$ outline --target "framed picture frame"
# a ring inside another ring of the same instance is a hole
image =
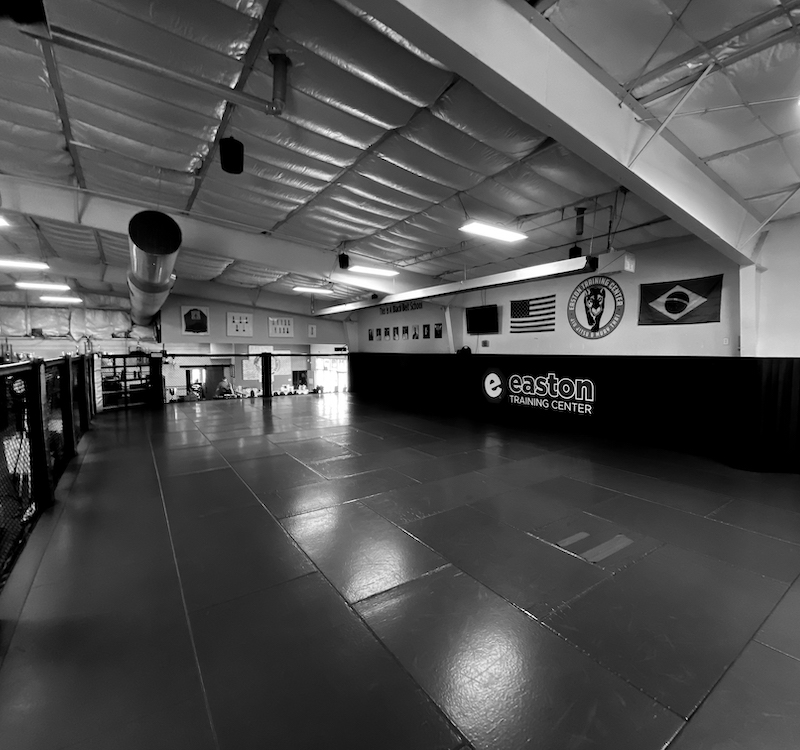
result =
[[[294,323],[294,319],[290,317],[268,317],[268,337],[273,338],[277,337],[284,338],[292,338],[294,335],[293,329]]]
[[[209,322],[210,316],[208,307],[198,306],[181,306],[181,330],[184,335],[195,336],[205,336],[209,335]]]
[[[254,337],[253,320],[253,313],[226,312],[226,332],[228,337]]]

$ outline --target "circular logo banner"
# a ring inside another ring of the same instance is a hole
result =
[[[625,304],[622,289],[614,280],[606,276],[595,276],[584,280],[574,289],[568,300],[567,314],[570,325],[577,334],[587,339],[597,339],[607,336],[618,326],[623,316]]]

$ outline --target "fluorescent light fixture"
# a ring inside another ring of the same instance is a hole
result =
[[[333,290],[323,287],[294,286],[292,291],[300,292],[304,292],[318,294],[333,294]]]
[[[389,277],[398,275],[400,273],[395,270],[357,265],[349,266],[349,271],[355,273],[365,274],[379,276],[385,276]]]
[[[471,221],[460,227],[460,231],[487,237],[507,242],[517,242],[528,238],[526,234],[477,221]]]
[[[472,279],[433,286],[386,296],[379,301],[371,301],[348,303],[318,310],[316,316],[321,316],[352,311],[380,305],[423,299],[472,291],[572,273],[589,272],[597,270],[597,258],[588,256],[578,257]]]
[[[0,216],[0,227],[6,227],[10,226],[10,223],[4,217]]]
[[[34,282],[19,281],[14,284],[15,286],[21,289],[29,289],[53,291],[69,291],[70,287],[65,284],[60,284],[41,282]]]
[[[49,296],[45,295],[39,297],[40,300],[48,302],[54,302],[61,303],[76,304],[81,303],[83,300],[77,297],[57,296]]]
[[[38,270],[49,270],[49,264],[40,261],[36,261],[7,258],[0,258],[0,267],[4,268]]]

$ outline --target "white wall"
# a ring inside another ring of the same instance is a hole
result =
[[[445,323],[444,306],[432,303],[417,302],[394,305],[383,305],[358,311],[358,351],[388,353],[438,353],[450,351]],[[382,341],[377,341],[374,334],[375,330],[379,328],[383,331],[387,328],[392,332],[395,327],[399,327],[401,338],[403,326],[409,326],[409,340],[386,340],[382,334]],[[412,339],[413,325],[418,325],[420,329],[420,338],[416,340]],[[442,338],[435,339],[435,324],[442,324]],[[422,326],[430,325],[430,339],[424,339]],[[369,341],[369,330],[373,330],[373,340]],[[456,311],[456,316],[462,311]]]
[[[797,325],[800,320],[800,216],[772,224],[756,260],[760,268],[742,269],[743,309],[749,309],[748,324],[745,354],[762,357],[800,357],[800,332]]]
[[[573,290],[588,274],[549,279],[459,295],[452,298],[451,313],[454,351],[467,344],[474,353],[494,354],[657,355],[719,356],[737,356],[739,337],[739,267],[699,240],[694,239],[662,244],[658,248],[636,250],[636,268],[634,273],[617,273],[620,262],[603,271],[608,259],[601,256],[597,275],[610,275],[622,288],[625,298],[625,311],[621,323],[612,333],[602,339],[588,340],[575,333],[568,324],[566,312],[567,300]],[[684,280],[723,273],[723,284],[720,322],[685,325],[638,326],[638,313],[641,284]],[[362,351],[390,351],[401,352],[448,351],[446,330],[442,339],[428,342],[398,341],[368,342],[368,328],[409,325],[425,320],[444,322],[444,307],[425,302],[423,309],[395,314],[380,315],[378,307],[359,312],[359,343]],[[510,300],[519,300],[556,293],[556,331],[551,333],[529,334],[510,334]],[[501,309],[501,334],[476,336],[466,334],[464,307],[496,303]],[[490,342],[488,347],[480,346],[483,340]]]
[[[273,345],[277,350],[296,344],[335,344],[344,345],[346,341],[344,326],[341,321],[313,317],[299,314],[268,310],[206,299],[181,297],[171,294],[161,312],[162,341],[166,345],[173,343],[200,345],[214,343],[249,345]],[[183,306],[209,307],[209,335],[192,335],[182,333],[182,317],[181,310]],[[253,337],[236,336],[228,337],[226,327],[226,312],[251,313],[255,324]],[[292,317],[294,322],[294,336],[289,338],[283,337],[270,338],[268,334],[268,317]],[[316,338],[309,337],[308,325],[316,326]]]

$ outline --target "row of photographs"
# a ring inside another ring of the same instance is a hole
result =
[[[432,325],[427,324],[408,326],[398,326],[372,329],[368,329],[368,341],[374,341],[407,340],[410,338],[414,340],[431,338],[431,329],[433,326],[433,338],[437,339],[441,339],[443,334],[443,323],[437,323]]]

